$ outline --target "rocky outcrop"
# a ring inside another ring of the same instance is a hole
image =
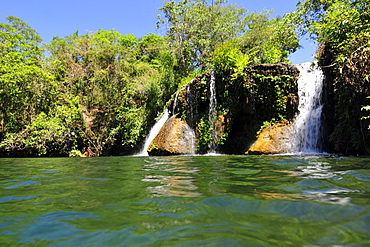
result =
[[[255,143],[250,147],[246,154],[275,154],[286,153],[290,151],[291,145],[291,123],[286,120],[282,120],[284,121],[277,123],[262,130],[262,131]]]
[[[226,128],[227,132],[227,137],[221,146],[223,153],[238,154],[244,154],[256,140],[256,134],[261,128],[264,122],[273,122],[283,116],[286,120],[290,121],[297,115],[299,101],[298,96],[298,86],[297,82],[299,75],[299,71],[295,66],[287,64],[262,64],[250,67],[246,71],[246,79],[243,83],[244,87],[239,91],[243,92],[238,99],[236,107],[230,111],[230,117],[226,116],[228,125]],[[277,150],[271,153],[279,152]]]
[[[370,67],[369,59],[370,57],[370,50],[364,39],[359,47],[352,44],[346,48],[351,55],[347,57],[341,53],[344,52],[337,50],[342,46],[334,47],[328,43],[324,43],[319,47],[318,58],[319,63],[325,75],[324,85],[323,100],[325,103],[323,107],[323,132],[324,150],[331,153],[336,152],[346,154],[370,154],[370,132],[367,127],[370,123],[370,119],[363,119],[369,114],[363,110],[363,106],[369,105],[370,85],[369,81]],[[338,55],[346,57],[342,64],[338,64]],[[367,36],[367,43],[369,45],[370,39]]]
[[[148,151],[149,155],[167,155],[186,154],[190,154],[195,152],[195,136],[193,130],[189,126],[186,121],[181,119],[176,116],[174,116],[166,122],[150,145]]]
[[[247,152],[249,147],[256,141],[256,134],[265,121],[270,122],[283,117],[289,121],[295,117],[298,107],[298,93],[297,80],[299,76],[299,71],[294,65],[280,64],[262,64],[246,68],[244,76],[233,77],[233,71],[217,71],[215,80],[217,103],[217,118],[216,123],[210,123],[209,116],[211,72],[205,73],[195,78],[179,91],[175,93],[173,98],[167,104],[172,114],[177,114],[177,116],[168,121],[148,150],[151,155],[185,154],[194,152],[190,147],[190,140],[185,133],[190,131],[196,140],[196,153],[208,153],[212,129],[216,130],[217,147],[216,151],[221,153],[230,154],[259,153],[277,153],[286,152],[287,134],[277,137],[270,138],[271,133],[259,139],[271,139],[269,144],[265,144],[263,149],[257,146]],[[287,131],[279,129],[284,133]],[[279,141],[285,143],[280,145]],[[278,129],[276,125],[273,129]]]

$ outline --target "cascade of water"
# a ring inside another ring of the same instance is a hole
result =
[[[176,114],[177,112],[177,104],[179,91],[176,92],[178,93],[176,93],[173,105],[173,108],[171,114],[172,116]]]
[[[217,144],[217,138],[216,133],[215,124],[217,117],[217,113],[216,109],[217,105],[216,92],[216,84],[215,86],[216,78],[215,73],[213,70],[211,73],[211,78],[209,88],[210,93],[209,96],[209,102],[210,100],[209,107],[209,114],[210,134],[210,141],[208,145],[209,151],[209,153],[214,153],[216,152]]]
[[[136,155],[139,156],[147,156],[149,155],[147,151],[151,143],[158,134],[161,129],[166,122],[169,118],[169,113],[168,109],[166,109],[160,118],[151,129],[148,136],[146,138],[142,149],[139,154]]]
[[[293,127],[292,148],[292,152],[297,153],[317,153],[321,151],[320,140],[321,117],[323,105],[322,102],[322,94],[324,74],[319,66],[311,67],[311,63],[304,63],[297,66],[300,71],[301,76],[298,80],[298,87],[299,105],[298,107],[299,113],[292,126]]]
[[[189,154],[195,154],[196,150],[196,141],[195,143],[196,138],[195,133],[193,129],[193,128],[188,125],[187,125],[184,132],[183,131],[184,143],[181,145],[188,145],[189,149]]]
[[[192,154],[195,153],[195,142],[194,123],[194,98],[192,94],[190,86],[192,84],[190,83],[187,88],[186,99],[187,105],[186,109],[187,113],[187,121],[189,125],[189,127],[186,132],[186,138],[190,140],[189,141],[191,144],[191,152]]]
[[[193,128],[194,112],[193,106],[194,106],[193,98],[190,87],[190,83],[187,87],[186,98],[186,107],[187,121],[191,128]]]

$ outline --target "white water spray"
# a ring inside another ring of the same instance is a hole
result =
[[[194,102],[194,98],[192,94],[190,86],[192,84],[190,83],[187,88],[186,97],[187,105],[186,112],[187,110],[188,127],[186,133],[184,133],[186,139],[188,139],[191,146],[190,150],[190,154],[194,154],[196,150],[196,139],[194,129],[194,107],[195,103]]]
[[[195,154],[196,152],[196,141],[195,143],[196,138],[194,130],[188,125],[186,125],[185,130],[183,133],[183,138],[184,142],[182,143],[180,143],[180,145],[187,146],[189,151],[189,154]]]
[[[158,134],[161,129],[166,122],[169,118],[169,113],[168,109],[166,109],[160,118],[151,129],[148,136],[146,137],[144,145],[142,149],[139,154],[136,155],[139,156],[147,156],[149,155],[147,151],[151,143]]]
[[[186,92],[186,113],[188,122],[191,128],[193,128],[194,118],[194,107],[193,96],[191,92],[190,83],[187,87]]]
[[[213,70],[211,73],[211,78],[209,87],[210,93],[209,114],[210,134],[210,141],[208,145],[209,151],[207,152],[211,153],[215,153],[216,152],[217,144],[217,135],[215,125],[215,123],[217,119],[217,113],[216,106],[217,108],[216,90],[216,86],[215,84],[216,80],[215,73]]]
[[[177,107],[178,95],[180,91],[177,91],[175,95],[174,103],[173,104],[173,108],[171,114],[173,117],[177,112]]]
[[[320,138],[321,119],[323,105],[322,102],[322,93],[324,76],[322,71],[319,66],[311,67],[311,63],[304,63],[297,66],[300,71],[300,77],[298,80],[298,87],[299,105],[298,107],[299,113],[292,126],[293,130],[292,131],[293,135],[292,140],[292,153],[318,153],[321,151]]]

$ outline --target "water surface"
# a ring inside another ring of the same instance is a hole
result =
[[[0,159],[0,246],[281,246],[370,246],[370,159],[365,157],[307,156],[178,156],[174,157],[112,157],[90,158],[18,158]]]

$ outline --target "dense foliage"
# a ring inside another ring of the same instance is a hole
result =
[[[205,68],[210,66],[209,58],[211,57],[214,48],[218,43],[233,39],[239,36],[245,31],[246,25],[246,15],[247,11],[244,8],[233,5],[224,5],[228,1],[222,0],[212,1],[212,5],[205,0],[183,0],[178,2],[174,1],[165,2],[163,9],[165,19],[160,18],[158,23],[160,27],[167,28],[167,36],[173,48],[174,53],[178,59],[180,70],[185,74],[195,68]]]
[[[7,18],[9,24],[0,23],[0,93],[1,131],[15,132],[19,130],[30,121],[30,119],[41,111],[49,111],[49,101],[54,97],[55,89],[50,76],[46,71],[42,69],[42,50],[39,46],[41,39],[33,29],[19,19],[11,16]]]
[[[11,155],[79,155],[82,150],[88,156],[124,152],[136,146],[143,138],[147,130],[177,87],[177,83],[174,72],[174,57],[169,51],[164,38],[151,34],[139,39],[131,35],[123,35],[113,30],[107,31],[101,30],[83,35],[76,34],[63,38],[56,38],[42,49],[39,45],[40,39],[35,32],[19,19],[9,16],[10,24],[2,24],[1,69],[1,130],[2,140],[0,148]],[[48,57],[43,57],[44,49],[48,53]]]
[[[118,143],[124,147],[133,147],[142,137],[143,131],[156,115],[164,106],[169,96],[176,88],[173,67],[173,60],[172,55],[168,53],[162,38],[151,33],[140,40],[132,35],[122,35],[115,31],[98,30],[100,31],[83,35],[75,34],[65,38],[55,38],[47,48],[51,55],[48,61],[48,68],[60,86],[61,91],[66,94],[78,96],[78,102],[84,122],[79,129],[85,146],[91,147],[98,155]]]
[[[295,51],[299,45],[295,28],[292,22],[292,18],[288,14],[283,18],[279,17],[271,20],[269,11],[259,13],[255,12],[248,14],[244,8],[231,4],[227,4],[227,0],[217,0],[210,3],[205,0],[183,0],[178,2],[174,1],[167,2],[162,9],[165,15],[165,19],[160,18],[158,25],[167,29],[167,37],[171,43],[174,53],[178,59],[179,65],[184,74],[194,69],[207,69],[219,66],[232,67],[237,66],[241,67],[251,63],[267,63],[288,62],[288,54]]]

